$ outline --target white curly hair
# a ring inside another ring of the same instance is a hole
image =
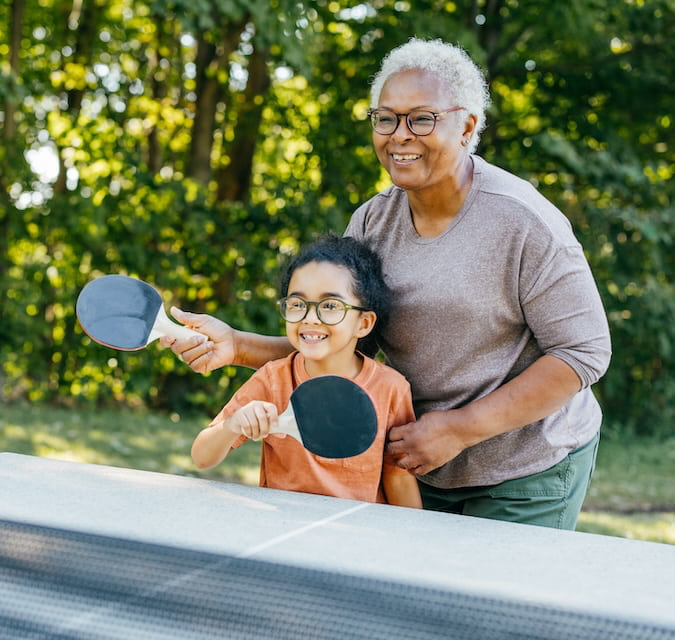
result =
[[[490,103],[490,98],[487,84],[484,74],[463,49],[440,40],[424,40],[413,37],[408,42],[393,49],[383,59],[379,70],[373,78],[371,86],[371,108],[377,108],[383,86],[390,76],[404,70],[417,69],[430,72],[438,77],[451,90],[458,105],[462,106],[477,119],[475,131],[469,144],[468,150],[473,153],[477,147],[481,133],[485,127],[486,111]]]

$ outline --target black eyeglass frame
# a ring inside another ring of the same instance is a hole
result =
[[[390,109],[384,108],[369,109],[367,113],[370,123],[374,131],[381,135],[392,135],[398,128],[401,117],[405,117],[408,128],[415,136],[426,136],[431,134],[435,129],[437,121],[443,116],[454,111],[465,110],[466,107],[456,106],[439,112],[435,112],[424,109],[415,109],[406,113],[398,113]],[[412,113],[421,114],[425,114],[433,118],[433,125],[430,131],[423,133],[416,132],[410,117]],[[377,126],[380,122],[379,118],[376,122],[374,116],[377,118],[381,112],[393,114],[396,118],[396,122],[392,130],[386,132],[378,131]]]
[[[309,301],[297,295],[286,296],[277,301],[278,310],[283,320],[294,324],[301,322],[306,318],[312,306],[314,306],[317,316],[320,322],[329,326],[333,326],[342,322],[345,318],[349,310],[356,310],[364,312],[370,310],[364,307],[349,304],[338,298],[330,297],[317,301]],[[343,308],[343,313],[341,318],[334,322],[328,322],[322,318],[320,305],[328,301],[338,302]],[[306,306],[304,314],[298,320],[290,320],[284,315],[285,303],[290,299],[296,299],[302,301]]]

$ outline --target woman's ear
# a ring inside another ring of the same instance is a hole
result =
[[[473,114],[469,114],[466,118],[464,122],[464,127],[462,135],[463,139],[470,140],[473,135],[476,128],[477,120],[476,116]]]
[[[360,313],[359,322],[355,335],[358,338],[362,338],[368,335],[373,329],[377,320],[377,316],[375,312],[371,311],[363,311]]]

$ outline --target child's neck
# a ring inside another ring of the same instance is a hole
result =
[[[352,379],[357,377],[363,366],[363,357],[359,354],[355,352],[349,358],[343,359],[334,359],[328,358],[320,360],[312,360],[305,358],[304,365],[306,372],[310,378],[324,375],[336,375]]]

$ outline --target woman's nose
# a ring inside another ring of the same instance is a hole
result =
[[[395,130],[391,135],[391,137],[401,140],[405,140],[414,137],[414,133],[410,129],[405,115],[398,116],[398,121],[397,126]]]

